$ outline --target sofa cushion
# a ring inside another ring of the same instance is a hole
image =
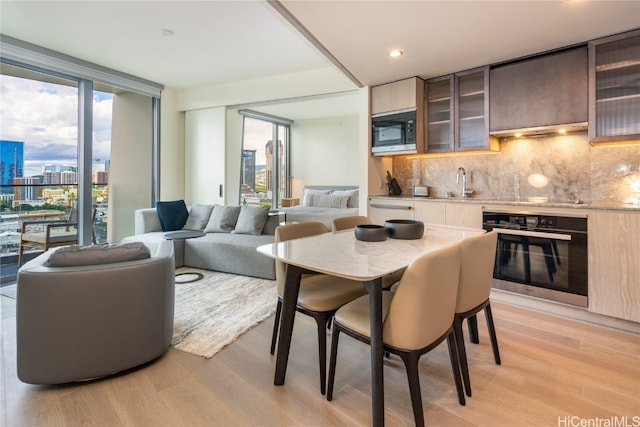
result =
[[[235,228],[231,233],[240,234],[244,234],[261,235],[270,209],[270,206],[242,206],[238,218]]]
[[[131,261],[150,258],[150,250],[142,243],[136,242],[122,244],[81,246],[77,245],[66,246],[55,249],[48,259],[46,264],[50,267],[65,267],[78,266],[97,265]]]
[[[235,227],[241,210],[241,206],[229,206],[215,205],[211,214],[208,222],[204,230],[207,233],[231,233]]]
[[[202,231],[207,225],[214,207],[214,205],[204,205],[194,204],[191,208],[186,222],[182,230],[189,230]]]
[[[184,200],[177,200],[175,201],[160,201],[156,202],[156,209],[163,231],[173,231],[182,229],[186,222],[189,215],[189,213]]]

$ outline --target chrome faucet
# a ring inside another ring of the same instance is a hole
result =
[[[465,169],[463,167],[459,167],[457,171],[456,179],[456,183],[461,185],[461,197],[465,198],[473,193],[473,190],[468,190],[467,187],[467,177]]]

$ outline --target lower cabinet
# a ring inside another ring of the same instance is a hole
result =
[[[373,224],[384,225],[384,222],[389,219],[414,219],[414,201],[410,199],[373,198],[369,198],[369,213],[368,215]]]
[[[435,224],[475,228],[482,228],[482,205],[478,204],[467,204],[463,202],[458,203],[434,201],[416,201],[415,206],[415,218],[422,221],[427,224]]]
[[[589,289],[589,311],[632,321],[640,322],[640,212],[602,212],[594,211],[589,213],[588,222],[588,231]]]

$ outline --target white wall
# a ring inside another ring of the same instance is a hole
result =
[[[152,110],[152,101],[150,97],[131,93],[114,95],[113,102],[111,157],[109,176],[109,202],[108,211],[109,225],[107,238],[109,242],[119,242],[123,238],[134,234],[134,210],[151,206],[152,190],[152,128],[151,124]]]
[[[359,185],[361,165],[359,161],[359,116],[345,116],[339,117],[295,121],[291,126],[291,145],[290,149],[291,163],[291,174],[295,181],[293,197],[301,197],[301,187],[307,185]]]
[[[185,200],[187,204],[224,204],[224,197],[219,196],[219,188],[225,184],[225,155],[226,151],[225,144],[226,140],[225,123],[226,112],[224,107],[187,111],[185,117]]]
[[[159,200],[175,200],[184,199],[185,195],[185,137],[184,112],[177,111],[176,102],[176,92],[166,88],[162,93],[161,104],[161,117],[160,121],[161,125],[160,136],[160,191]]]

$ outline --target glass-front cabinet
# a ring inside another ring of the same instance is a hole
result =
[[[596,40],[589,44],[590,80],[589,138],[592,143],[613,142],[640,140],[640,29],[631,32]]]
[[[498,150],[497,140],[489,135],[489,67],[483,67],[429,80],[425,82],[425,116],[427,124],[427,130],[426,153],[432,153],[471,150]]]
[[[453,94],[454,84],[454,76],[449,76],[433,79],[425,82],[426,102],[426,106],[425,111],[427,127],[425,148],[427,152],[444,152],[453,151],[454,147],[453,143],[454,129],[454,98]]]

